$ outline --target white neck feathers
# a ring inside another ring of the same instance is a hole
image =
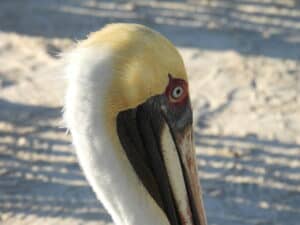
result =
[[[128,160],[119,142],[114,145],[105,127],[104,107],[106,107],[104,99],[107,94],[109,94],[109,89],[112,78],[113,64],[112,60],[113,52],[107,47],[99,47],[78,48],[66,56],[67,64],[66,71],[68,78],[68,87],[65,102],[65,118],[67,125],[71,132],[73,141],[80,164],[87,179],[99,199],[111,215],[116,224],[121,225],[168,225],[169,223],[165,215],[148,193],[138,178]]]

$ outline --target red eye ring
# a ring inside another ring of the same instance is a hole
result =
[[[172,89],[171,90],[169,94],[169,100],[172,102],[177,103],[175,102],[180,102],[186,95],[186,90],[181,85],[177,85],[179,86],[176,86]]]
[[[188,89],[186,81],[181,79],[173,78],[172,75],[169,74],[169,82],[167,87],[165,93],[171,103],[176,104],[183,102],[185,102],[184,101],[188,95]]]

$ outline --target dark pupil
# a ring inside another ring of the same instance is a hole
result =
[[[175,89],[175,96],[173,97],[177,98],[181,95],[182,91],[182,89],[178,87]]]

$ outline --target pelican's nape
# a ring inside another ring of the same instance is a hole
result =
[[[189,97],[187,76],[183,61],[175,47],[165,38],[158,33],[141,25],[131,24],[112,24],[93,34],[86,40],[79,43],[77,47],[66,56],[67,64],[66,71],[68,78],[68,86],[65,103],[65,119],[72,136],[79,162],[88,180],[99,199],[111,215],[117,225],[151,225],[155,224],[166,225],[207,225],[197,173],[197,169],[194,150],[192,126],[192,111]]]

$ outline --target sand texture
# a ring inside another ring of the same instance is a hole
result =
[[[173,1],[129,1],[65,0],[28,0],[24,1],[10,0],[0,0],[0,225],[52,224],[71,225],[112,224],[110,216],[96,199],[79,167],[67,134],[62,122],[61,114],[65,85],[58,55],[72,47],[74,42],[83,38],[90,32],[101,28],[104,24],[114,22],[138,22],[153,28],[165,35],[178,47],[184,59],[189,75],[194,112],[195,138],[200,177],[204,193],[206,211],[210,225],[298,225],[300,220],[300,5],[298,1],[284,0]]]

